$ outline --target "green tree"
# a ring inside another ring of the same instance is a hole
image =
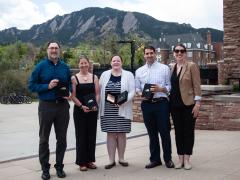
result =
[[[105,61],[103,49],[100,47],[96,47],[95,50],[93,50],[92,58],[91,59],[95,62],[102,64],[106,64],[108,62]]]
[[[69,63],[71,60],[72,59],[74,58],[73,49],[69,48],[67,48],[66,51],[62,51],[62,55],[63,59],[65,62],[65,63]]]
[[[123,44],[120,49],[119,52],[119,53],[121,56],[123,60],[123,65],[125,66],[129,66],[131,62],[131,51],[130,44]]]
[[[27,89],[27,82],[29,75],[30,71],[29,70],[31,69],[21,69],[28,63],[30,64],[32,61],[32,59],[35,55],[30,56],[29,46],[25,43],[20,42],[16,42],[16,43],[5,46],[0,46],[0,96],[5,95],[12,92],[20,92],[23,94],[27,94],[29,93]],[[27,61],[28,58],[30,58],[30,61]],[[33,51],[31,50],[31,52],[35,52]]]
[[[37,54],[36,55],[34,63],[35,64],[39,63],[41,60],[47,56],[47,44],[43,44],[45,45],[41,46]]]

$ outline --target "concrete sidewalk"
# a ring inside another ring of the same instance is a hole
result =
[[[12,104],[6,105],[0,104],[0,163],[5,161],[32,156],[38,154],[39,134],[38,109],[38,102],[35,102],[31,104]],[[67,135],[68,149],[74,149],[76,144],[75,135],[75,131],[73,117],[73,104],[74,103],[70,102],[71,107],[70,110],[70,120]],[[134,123],[133,121],[132,126],[132,132],[127,134],[128,137],[146,133],[146,129],[143,123]],[[106,133],[102,132],[100,126],[100,121],[98,121],[97,136],[96,142],[101,143],[106,141]],[[49,141],[50,151],[53,152],[55,151],[56,138],[55,137],[54,127],[52,127],[51,133]]]
[[[240,131],[204,131],[196,130],[196,138],[194,152],[192,159],[193,169],[189,171],[182,169],[178,170],[172,169],[167,169],[165,165],[150,169],[145,169],[144,167],[146,163],[148,163],[149,154],[148,143],[148,136],[144,136],[131,139],[127,141],[126,160],[130,163],[130,167],[122,167],[118,165],[112,169],[108,170],[104,170],[104,165],[108,163],[108,158],[105,144],[97,146],[96,153],[96,157],[98,168],[97,170],[91,170],[84,172],[79,171],[78,166],[74,164],[75,158],[75,151],[70,151],[66,152],[65,161],[65,167],[64,169],[67,174],[66,179],[80,179],[117,180],[127,179],[131,180],[135,179],[142,180],[148,179],[149,180],[171,180],[182,180],[180,179],[189,180],[195,180],[199,179],[212,180],[240,180]],[[41,173],[40,166],[37,158],[24,159],[26,160],[13,161],[0,164],[0,180],[20,180],[22,179],[27,180],[35,180],[40,179]],[[176,162],[177,158],[176,154],[175,141],[172,142],[173,148],[173,161]],[[53,168],[51,170],[51,179],[58,179]],[[54,155],[51,155],[51,164],[54,165]],[[172,132],[172,139],[174,140],[173,130]]]

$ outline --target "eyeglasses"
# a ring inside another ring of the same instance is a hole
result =
[[[54,50],[58,50],[60,48],[58,47],[50,47],[47,49]]]
[[[180,52],[182,54],[186,52],[186,50],[184,49],[175,49],[174,52],[178,54]]]

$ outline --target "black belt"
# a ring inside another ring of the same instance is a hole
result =
[[[167,100],[169,99],[166,97],[157,97],[159,98],[154,98],[150,100],[143,100],[143,102],[148,103],[154,103]]]
[[[67,100],[65,99],[58,99],[54,100],[41,100],[42,102],[53,103],[57,104],[67,102]]]

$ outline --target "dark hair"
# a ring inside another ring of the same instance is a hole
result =
[[[56,40],[52,40],[48,42],[47,45],[47,49],[51,43],[56,43],[60,49],[60,45],[59,42],[56,41]]]
[[[121,62],[123,62],[123,60],[121,56],[117,54],[114,54],[111,58],[111,62],[113,58],[113,57],[117,56],[120,57]]]
[[[79,58],[79,63],[81,59],[85,59],[89,62],[87,63],[90,63],[89,58],[85,55],[81,55]]]
[[[144,48],[144,54],[146,49],[150,49],[154,51],[154,54],[156,52],[155,48],[153,46],[150,45],[146,46]]]
[[[186,46],[180,43],[176,45],[175,45],[173,49],[174,52],[176,50],[174,49],[178,46],[182,47],[185,51],[186,52],[187,51]]]

